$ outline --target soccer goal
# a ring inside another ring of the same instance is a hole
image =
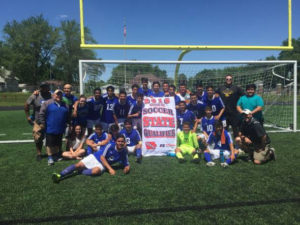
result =
[[[279,132],[297,131],[297,61],[141,61],[91,60],[79,60],[79,67],[80,93],[88,96],[92,94],[94,88],[98,87],[102,88],[102,93],[106,93],[106,87],[111,85],[115,87],[116,93],[120,90],[125,89],[129,95],[131,91],[131,85],[136,84],[141,85],[141,77],[147,77],[149,81],[149,89],[152,81],[168,82],[178,87],[178,83],[186,82],[188,90],[192,92],[196,90],[196,85],[202,82],[203,88],[207,85],[213,85],[216,89],[224,83],[225,79],[225,75],[229,74],[233,75],[235,84],[243,88],[248,84],[254,83],[257,87],[256,94],[263,97],[265,106],[263,112],[264,113],[265,125],[270,131]]]

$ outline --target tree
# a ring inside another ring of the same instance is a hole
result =
[[[111,83],[119,86],[123,86],[125,83],[125,73],[126,75],[126,83],[134,78],[136,75],[141,74],[152,74],[163,80],[171,80],[167,77],[167,73],[165,70],[161,70],[158,66],[154,66],[150,64],[126,64],[128,65],[122,64],[121,63],[112,70],[112,74],[107,83]]]
[[[9,52],[9,62],[7,66],[20,80],[22,82],[32,84],[36,84],[47,77],[49,73],[49,69],[50,61],[53,56],[53,51],[55,48],[59,38],[57,29],[50,25],[48,21],[41,15],[35,17],[31,17],[18,23],[16,20],[6,24],[3,30],[5,39],[5,51]]]
[[[96,55],[94,51],[80,48],[80,25],[74,20],[69,21],[62,21],[60,26],[59,31],[61,38],[59,46],[55,51],[56,57],[54,68],[55,77],[65,81],[69,83],[78,83],[79,79],[79,69],[78,63],[79,59],[96,59]],[[90,65],[85,68],[88,74],[94,78],[92,78],[95,82],[98,76],[99,78],[105,69],[104,65],[94,64],[95,65]],[[87,43],[95,43],[95,41],[92,37],[90,32],[88,28],[85,28],[85,39]]]

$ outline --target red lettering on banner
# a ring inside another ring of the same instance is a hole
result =
[[[170,117],[152,117],[144,116],[143,119],[143,126],[146,127],[170,127],[174,128],[175,126],[175,122],[174,118]]]

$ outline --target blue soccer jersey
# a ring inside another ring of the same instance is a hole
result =
[[[136,104],[136,98],[133,97],[132,94],[127,96],[127,101],[128,101],[130,105],[132,105]]]
[[[87,99],[87,104],[89,108],[89,112],[87,118],[87,119],[92,120],[96,120],[101,118],[101,113],[104,103],[104,101],[102,97],[96,100],[94,97]]]
[[[177,95],[174,96],[175,104],[176,105],[178,105],[181,100],[179,96]]]
[[[214,132],[214,128],[215,120],[213,116],[209,119],[207,117],[203,117],[201,120],[201,125],[202,131],[204,131],[209,135],[212,133],[210,132]]]
[[[118,99],[116,97],[110,98],[108,96],[104,98],[104,106],[101,119],[104,123],[113,123],[115,122],[113,116],[113,108],[116,103],[118,103]]]
[[[213,116],[217,116],[224,107],[225,109],[225,106],[221,98],[219,97],[215,97],[215,94],[212,99],[208,99],[208,97],[206,102],[207,106],[211,106],[212,110],[212,112]],[[224,112],[219,120],[224,120],[225,118]]]
[[[101,156],[104,156],[109,165],[111,165],[115,163],[120,163],[124,166],[129,166],[128,155],[127,149],[125,148],[120,149],[122,150],[117,150],[116,146],[113,142],[112,144],[108,144],[105,148],[95,153],[94,152],[94,157],[101,163],[102,163],[101,158]]]
[[[233,142],[230,133],[225,130],[224,129],[225,143],[222,143],[221,139],[221,135],[219,136],[215,134],[217,133],[213,132],[212,131],[208,138],[207,143],[210,144],[214,144],[214,149],[225,150],[231,151],[230,150],[230,144],[234,143]]]
[[[103,132],[99,137],[98,134],[95,132],[91,134],[88,138],[88,140],[92,140],[93,142],[97,144],[98,143],[102,141],[107,139],[108,138],[108,134],[105,132]]]
[[[123,119],[127,118],[129,111],[130,107],[131,107],[129,103],[129,102],[126,101],[125,104],[121,104],[120,101],[116,101],[118,102],[114,104],[113,109],[113,114],[119,119]]]
[[[139,133],[136,129],[132,129],[129,133],[125,128],[121,130],[120,133],[121,134],[125,137],[126,142],[127,146],[132,147],[130,146],[135,146],[141,141],[141,137]]]
[[[206,103],[207,99],[207,92],[205,91],[203,91],[202,95],[197,95],[198,100],[203,102]]]
[[[157,93],[152,90],[150,94],[148,95],[151,97],[164,97],[164,92],[159,91],[158,93],[157,91]]]
[[[151,89],[146,88],[148,89],[139,88],[138,90],[138,94],[139,93],[144,95],[144,97],[150,96],[151,92]]]
[[[196,104],[189,103],[187,106],[187,109],[193,112],[198,119],[202,118],[205,114],[205,110],[206,104],[203,102],[198,100]]]
[[[196,118],[193,112],[189,110],[185,110],[182,114],[178,109],[177,112],[177,121],[178,127],[181,131],[182,129],[183,122],[189,122],[190,124],[190,128],[193,129],[194,123],[196,119]]]
[[[139,116],[137,117],[133,117],[136,118],[142,118],[142,111],[144,104],[142,104],[140,105],[136,104],[131,106],[128,114],[130,115],[135,114],[138,112],[140,112]]]

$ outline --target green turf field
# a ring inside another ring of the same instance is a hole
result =
[[[256,166],[240,159],[233,165],[225,169],[218,165],[212,168],[207,168],[203,160],[198,166],[189,162],[180,165],[174,157],[157,157],[145,158],[140,166],[134,162],[134,157],[130,157],[132,169],[130,174],[125,176],[120,170],[114,177],[106,173],[99,177],[93,177],[77,176],[63,181],[59,184],[52,184],[51,177],[52,172],[58,172],[75,161],[62,161],[49,168],[45,157],[41,162],[35,162],[35,153],[33,144],[0,144],[0,174],[1,180],[0,203],[0,224],[300,224],[300,166],[299,162],[300,154],[300,142],[299,133],[279,133],[270,135],[273,145],[277,151],[277,162],[273,161],[261,166]],[[12,137],[25,130],[30,132],[30,127],[26,124],[24,116],[21,111],[5,113],[0,113],[1,130],[11,130]]]

